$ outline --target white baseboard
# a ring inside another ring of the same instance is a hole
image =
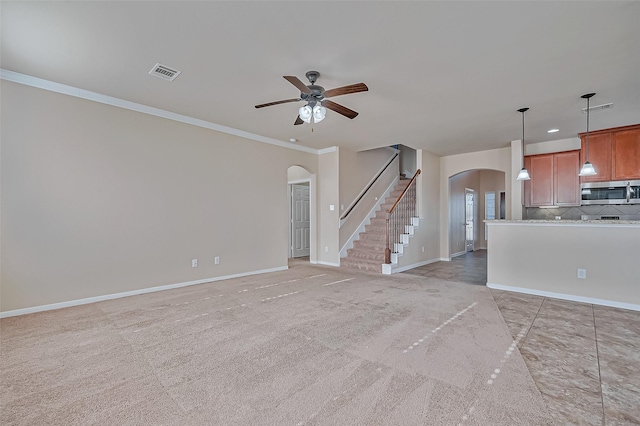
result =
[[[147,288],[125,292],[104,295],[38,306],[14,310],[10,311],[0,312],[0,318],[4,318],[9,317],[39,312],[64,308],[93,303],[154,292],[167,290],[229,279],[278,271],[287,270],[289,266],[284,266],[267,269],[235,274],[192,281],[166,285]]]
[[[454,253],[450,255],[451,260],[452,258],[464,255],[468,252],[464,251],[461,251],[461,252]]]
[[[559,293],[545,291],[497,284],[487,282],[486,286],[493,289],[527,294],[558,299],[585,303],[605,306],[631,310],[636,311],[640,311],[640,305],[595,298]]]
[[[340,263],[329,262],[321,261],[316,261],[315,264],[323,265],[327,266],[340,267]]]
[[[393,273],[401,272],[418,267],[437,262],[443,260],[439,258],[434,258],[436,259],[432,259],[408,265],[393,269]]]

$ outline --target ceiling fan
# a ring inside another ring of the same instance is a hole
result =
[[[315,84],[320,74],[318,71],[309,71],[305,74],[310,83],[309,85],[305,85],[300,79],[295,76],[285,76],[283,77],[301,91],[300,96],[297,98],[283,100],[257,105],[254,108],[261,108],[286,103],[301,101],[305,101],[308,103],[299,109],[299,114],[293,125],[299,125],[305,122],[310,123],[312,118],[316,124],[323,120],[326,113],[326,108],[332,110],[350,119],[355,118],[359,113],[327,99],[328,98],[342,95],[368,91],[368,87],[363,83],[359,83],[326,90],[321,86]]]

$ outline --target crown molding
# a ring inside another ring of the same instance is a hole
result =
[[[66,85],[35,77],[0,68],[0,79],[5,80],[62,94],[96,102],[142,113],[224,133],[267,144],[318,155],[323,153],[336,151],[337,147],[331,147],[319,150],[282,141],[207,121],[145,105]]]

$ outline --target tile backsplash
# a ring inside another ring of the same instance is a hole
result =
[[[566,220],[580,220],[582,215],[630,216],[628,220],[640,220],[640,203],[633,205],[591,205],[576,207],[543,208],[531,207],[523,209],[523,219],[544,220],[553,220],[558,216]]]

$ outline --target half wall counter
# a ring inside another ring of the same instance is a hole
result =
[[[640,221],[606,220],[486,220],[488,227],[487,272],[487,286],[496,289],[596,304],[640,311]]]

